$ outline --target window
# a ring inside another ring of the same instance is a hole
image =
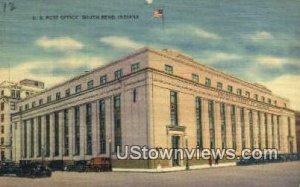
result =
[[[258,110],[257,114],[257,118],[258,132],[258,148],[261,149],[262,142],[260,141],[262,140],[261,135],[261,114]]]
[[[1,134],[4,134],[4,126],[1,126]]]
[[[137,72],[139,69],[139,63],[134,63],[136,64],[132,64],[131,67],[131,72]]]
[[[269,98],[268,100],[268,104],[271,104],[271,99]]]
[[[277,136],[278,140],[277,138],[278,146],[279,151],[281,149],[280,134],[280,116],[277,116]]]
[[[45,149],[45,156],[48,157],[50,156],[50,115],[48,115],[50,114],[46,115],[46,127],[45,131],[46,129],[45,135],[46,133],[45,147],[46,151]]]
[[[4,114],[1,114],[1,122],[4,122]]]
[[[237,141],[236,138],[237,140],[236,135],[236,109],[235,105],[232,105],[231,108],[231,117],[230,115],[231,119],[232,132],[232,148],[235,149],[236,149],[237,146],[236,141]]]
[[[105,113],[105,100],[100,100],[99,103],[99,116],[100,130],[99,128],[100,132],[100,154],[105,154],[106,152],[106,130]]]
[[[88,81],[87,85],[87,89],[92,89],[94,85],[94,81],[93,80],[89,80],[91,81]]]
[[[37,129],[38,127],[37,131],[38,129],[37,136],[37,140],[38,138],[37,145],[37,150],[38,148],[37,153],[37,157],[41,157],[42,151],[42,130],[41,132],[42,128],[42,120],[41,116],[39,117],[38,118],[38,122],[37,126],[38,124]]]
[[[86,154],[88,155],[92,155],[92,105],[93,104],[89,103],[87,104],[86,105]]]
[[[23,158],[26,158],[27,156],[27,122],[25,119],[23,122],[23,134],[22,132],[23,136],[22,139],[23,137],[23,147],[24,145],[23,152]]]
[[[258,94],[255,94],[254,97],[254,98],[257,102],[258,98]]]
[[[29,96],[31,94],[27,91],[25,92],[26,96]]]
[[[226,147],[226,142],[227,144],[226,139],[226,105],[223,103],[220,104],[220,109],[221,125],[221,134],[222,148],[225,149]]]
[[[241,89],[237,89],[237,95],[242,95],[242,90]]]
[[[68,156],[69,154],[69,116],[68,109],[65,109],[64,112],[64,135],[63,139],[64,143],[63,148],[64,146],[64,156]]]
[[[165,65],[165,72],[168,74],[173,74],[173,67],[169,65]]]
[[[265,102],[265,97],[263,96],[261,96],[261,101],[264,102]]]
[[[77,93],[81,92],[81,85],[77,85],[75,88],[75,93]]]
[[[115,79],[120,79],[122,76],[122,69],[118,69],[120,70],[115,71]]]
[[[107,75],[104,75],[100,77],[100,85],[102,85],[106,83],[107,81]]]
[[[1,91],[1,96],[4,96],[4,90]]]
[[[245,94],[246,97],[250,98],[250,92],[248,91],[246,91]]]
[[[246,148],[246,144],[245,129],[245,121],[244,112],[244,108],[240,108],[240,115],[241,131],[241,137],[242,145],[242,149],[245,149]]]
[[[16,93],[16,97],[19,98],[20,98],[20,90],[17,90]]]
[[[59,100],[61,98],[61,94],[62,93],[58,92],[56,94],[56,100]]]
[[[274,100],[274,104],[276,107],[277,103],[277,100]]]
[[[71,92],[70,94],[70,89],[66,89],[68,90],[65,90],[65,97],[66,97],[70,96]]]
[[[1,145],[4,145],[4,139],[5,138],[1,137]]]
[[[133,102],[135,103],[137,99],[137,90],[136,89],[137,88],[133,89]]]
[[[43,99],[39,99],[39,105],[42,105],[43,103]]]
[[[271,134],[272,144],[272,148],[275,148],[275,134],[274,119],[275,117],[272,113],[271,118]]]
[[[177,92],[171,91],[170,94],[170,111],[171,125],[174,126],[178,126],[178,118],[177,103]]]
[[[25,110],[28,110],[29,108],[29,104],[26,104],[25,106]]]
[[[35,148],[34,142],[35,144],[34,139],[34,119],[31,119],[30,122],[30,156],[31,158],[34,157],[34,146]]]
[[[32,108],[36,107],[36,102],[34,102],[36,101],[32,102]]]
[[[117,151],[117,147],[119,147],[120,152],[122,152],[122,138],[121,121],[121,97],[119,96],[115,96],[114,99],[114,124],[115,142],[115,152]]]
[[[192,74],[192,80],[195,82],[199,82],[199,75],[195,74]]]
[[[220,82],[217,83],[217,88],[219,89],[223,89],[223,84]]]
[[[10,109],[12,110],[16,110],[16,102],[10,102]]]
[[[2,112],[4,109],[4,105],[3,101],[0,105],[2,106],[0,107]]]
[[[16,90],[11,90],[11,97],[16,98]]]
[[[214,105],[213,101],[208,101],[208,112],[209,122],[209,126],[210,142],[210,148],[213,149],[215,148],[215,131],[214,116]]]
[[[75,145],[75,155],[79,155],[80,153],[80,107],[78,106],[76,106],[74,110],[75,110],[74,119],[75,117],[75,127],[74,131]]]
[[[208,78],[206,78],[205,81],[205,85],[210,87],[211,85],[211,80]]]
[[[59,145],[60,141],[59,143],[59,112],[55,112],[54,115],[54,156],[58,156],[59,154],[59,149],[60,151]]]
[[[287,108],[287,104],[285,102],[284,104],[284,108]]]
[[[269,139],[268,134],[268,117],[267,113],[264,113],[264,118],[265,132],[265,148],[269,148],[268,141],[268,137]]]
[[[227,86],[227,91],[231,93],[233,92],[233,87],[230,85]]]
[[[51,96],[48,96],[47,99],[47,103],[51,102]]]
[[[202,104],[201,99],[200,97],[196,97],[195,101],[196,119],[197,138],[197,147],[201,149],[203,148],[203,144],[202,137],[203,137],[202,132]]]
[[[249,120],[250,134],[250,145],[251,149],[254,149],[254,134],[253,119],[253,113],[251,109],[249,112]]]

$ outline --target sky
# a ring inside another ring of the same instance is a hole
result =
[[[300,0],[294,0],[154,0],[91,0],[87,1],[77,0],[6,0],[0,0],[0,82],[7,80],[17,81],[27,78],[45,81],[47,88],[91,69],[101,66],[144,46],[154,47],[160,49],[174,49],[182,52],[194,58],[200,63],[207,65],[250,82],[257,82],[263,84],[272,90],[274,94],[290,99],[292,109],[300,110]],[[164,9],[164,19],[152,17],[152,12],[157,9]],[[103,15],[114,15],[116,19],[96,19],[91,17]],[[139,18],[118,19],[118,15],[133,15]],[[82,15],[90,16],[89,19],[83,19]],[[65,16],[79,16],[71,19]]]

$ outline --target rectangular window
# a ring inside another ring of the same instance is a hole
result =
[[[133,90],[133,102],[135,103],[137,99],[137,91],[135,87]]]
[[[39,105],[42,105],[43,103],[43,99],[39,99]]]
[[[277,100],[274,100],[274,104],[276,107],[277,103]]]
[[[25,110],[28,110],[29,108],[29,104],[26,104],[25,106]]]
[[[220,82],[217,83],[217,88],[219,89],[223,89],[223,84]]]
[[[165,65],[165,72],[168,74],[173,74],[173,67],[169,65]]]
[[[272,113],[271,118],[271,134],[272,144],[272,148],[275,148],[275,140],[274,133],[275,135],[274,122],[274,117],[275,117]]]
[[[122,69],[118,69],[120,70],[115,71],[115,79],[120,79],[122,76]]]
[[[268,118],[267,113],[264,113],[264,118],[265,132],[265,147],[268,148],[269,148],[268,141]]]
[[[51,96],[48,96],[47,99],[47,103],[51,102]]]
[[[250,92],[248,91],[246,91],[245,94],[246,97],[250,98]]]
[[[4,114],[1,114],[1,122],[4,122]]]
[[[59,112],[55,112],[54,115],[54,156],[58,156],[59,154]]]
[[[236,149],[237,145],[236,144],[236,110],[235,105],[232,105],[231,108],[231,118],[232,134],[232,148],[235,149]]]
[[[271,99],[269,98],[268,100],[268,104],[271,104]]]
[[[17,90],[16,93],[16,98],[20,98],[20,90]]]
[[[74,131],[75,143],[75,155],[79,155],[80,153],[80,107],[78,106],[76,106],[74,110],[75,110],[74,119],[75,117],[75,127]]]
[[[253,119],[253,113],[251,109],[249,112],[249,120],[250,134],[250,146],[253,151],[254,148],[254,134]]]
[[[4,103],[2,101],[1,106],[1,111],[5,110],[4,109]]]
[[[11,90],[11,96],[12,98],[16,98],[16,90]]]
[[[261,149],[261,143],[262,145],[261,138],[261,115],[259,114],[261,114],[258,110],[257,114],[257,118],[258,132],[258,148]]]
[[[62,99],[61,98],[61,94],[62,93],[58,92],[56,94],[56,100]]]
[[[34,142],[34,119],[31,119],[30,122],[30,156],[31,158],[34,157],[34,145],[35,147]]]
[[[115,152],[117,151],[117,147],[119,147],[120,152],[122,152],[122,138],[121,121],[121,97],[119,96],[115,96],[114,99],[114,122],[115,146]]]
[[[37,150],[38,148],[37,153],[37,157],[41,157],[42,155],[42,117],[40,116],[38,117],[38,121],[37,128],[38,126],[37,132],[38,130],[37,135],[37,140],[38,138],[37,143]]]
[[[94,86],[94,82],[95,81],[92,80],[88,81],[87,85],[87,89],[92,89]]]
[[[99,133],[100,135],[100,154],[105,154],[106,152],[106,130],[105,113],[105,100],[100,100],[99,103],[99,117],[100,129],[99,127],[100,133]]]
[[[88,155],[92,155],[92,105],[93,104],[89,103],[87,104],[86,105],[86,154]]]
[[[242,95],[242,90],[241,89],[237,89],[237,95]]]
[[[107,83],[107,75],[104,75],[100,77],[100,85],[102,85],[106,83]]]
[[[195,74],[192,74],[192,80],[195,82],[199,82],[199,75]]]
[[[131,67],[131,72],[137,72],[139,69],[139,63],[134,63],[136,64],[132,64]]]
[[[210,148],[213,149],[215,148],[215,131],[214,116],[214,102],[212,101],[208,101],[208,112],[209,122],[209,126],[210,142]]]
[[[222,147],[224,150],[227,146],[226,145],[226,110],[225,105],[226,104],[222,103],[220,105],[220,109],[221,125],[221,133]]]
[[[245,149],[246,147],[245,131],[245,123],[244,112],[244,108],[242,108],[240,109],[240,113],[241,129],[241,135],[242,145],[242,149]]]
[[[65,97],[66,97],[70,96],[70,92],[71,94],[70,89],[66,89],[68,90],[65,90]]]
[[[231,93],[233,92],[233,87],[230,85],[227,86],[227,91]]]
[[[36,102],[34,102],[36,101],[32,102],[32,108],[36,107]]]
[[[16,102],[10,102],[10,109],[12,110],[16,110]]]
[[[23,122],[24,126],[23,133],[23,144],[24,142],[23,146],[24,144],[23,151],[23,158],[26,158],[27,156],[27,122],[25,119]]]
[[[278,143],[278,148],[280,151],[281,147],[280,136],[280,116],[277,116],[277,135],[278,141],[277,139]]]
[[[177,103],[177,92],[171,91],[170,94],[170,115],[171,125],[174,126],[178,126],[178,118]]]
[[[1,126],[1,134],[4,134],[4,126]]]
[[[45,152],[45,156],[48,157],[50,156],[50,115],[46,115],[46,133],[45,131],[46,137],[45,145],[46,149]]]
[[[261,101],[264,102],[265,102],[265,97],[263,96],[261,96]]]
[[[197,137],[197,147],[201,149],[203,149],[203,145],[202,136],[203,138],[202,131],[202,107],[201,109],[202,105],[201,99],[200,97],[196,97],[195,103],[196,109],[195,108],[196,112],[196,121]]]
[[[258,94],[255,94],[254,97],[254,98],[257,102],[258,98]]]
[[[207,78],[205,80],[205,85],[209,87],[211,86],[211,79]]]
[[[81,92],[81,85],[77,85],[75,88],[75,93],[77,93]]]
[[[69,114],[68,109],[65,109],[64,112],[64,136],[63,138],[64,142],[64,146],[63,144],[64,148],[64,156],[68,156],[69,154]]]

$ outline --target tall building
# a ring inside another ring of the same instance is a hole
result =
[[[297,149],[298,153],[300,153],[300,111],[296,111],[295,113],[296,123],[296,135]]]
[[[37,93],[43,89],[44,83],[27,79],[20,81],[20,83],[5,81],[0,84],[0,160],[11,160],[12,150],[11,151],[12,137],[12,128],[10,120],[11,118],[11,113],[15,112],[17,108],[16,107],[16,102],[21,99],[23,99],[29,96]]]
[[[186,146],[190,148],[235,148],[238,155],[243,148],[276,148],[282,153],[296,152],[295,118],[294,112],[289,108],[290,104],[288,100],[274,94],[263,85],[250,83],[196,62],[190,57],[172,50],[162,50],[143,48],[118,60],[55,86],[45,91],[22,100],[17,105],[19,110],[12,115],[13,133],[13,159],[17,161],[22,160],[44,160],[48,162],[61,160],[67,162],[75,160],[90,159],[96,156],[111,156],[116,159],[116,150],[118,146],[133,145],[146,146],[150,148],[182,148]],[[157,160],[121,160],[113,159],[114,167],[128,167],[153,168],[157,166]],[[163,167],[170,167],[184,164],[182,160],[175,159],[159,161]]]

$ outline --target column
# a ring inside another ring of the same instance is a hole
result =
[[[268,123],[267,121],[268,125],[267,123],[268,127],[268,138],[267,136],[268,142],[268,148],[272,148],[272,125],[271,121],[272,115],[268,113],[267,115],[268,121],[267,119]]]
[[[108,97],[110,98],[105,99],[105,113],[106,133],[106,153],[108,157],[110,155],[109,151],[111,148],[112,154],[114,151],[114,140],[113,131],[114,127],[113,118],[113,106],[112,97]],[[109,139],[111,142],[111,144],[109,144]],[[110,146],[112,147],[109,147]]]
[[[249,116],[250,110],[245,108],[244,111],[245,128],[245,148],[251,148],[250,143],[250,118]]]
[[[51,113],[50,116],[50,158],[49,156],[50,160],[53,160],[55,148],[54,141],[54,136],[55,130],[54,126],[55,128],[54,122],[55,118],[54,117],[54,113]]]
[[[85,104],[80,106],[80,156],[84,158],[82,159],[85,159],[86,153],[86,106]]]
[[[44,159],[46,151],[45,143],[46,141],[46,116],[44,115],[42,116],[41,117],[41,155],[42,159]]]
[[[266,148],[265,139],[266,141],[265,132],[265,117],[264,112],[260,112],[260,117],[261,121],[260,119],[261,134],[261,149],[262,149]]]
[[[291,130],[291,135],[293,138],[293,149],[292,147],[293,153],[295,153],[297,152],[297,145],[296,140],[297,142],[296,131],[295,122],[295,118],[293,115],[291,118],[290,116]]]
[[[98,111],[99,113],[98,106],[98,101],[96,101],[92,103],[92,144],[93,156],[96,156],[99,152],[99,124]]]
[[[274,143],[275,147],[274,148],[278,149],[278,136],[277,131],[278,133],[277,128],[278,130],[277,125],[278,127],[277,120],[277,115],[273,115],[274,129]]]
[[[222,148],[222,144],[221,129],[221,121],[220,116],[221,118],[220,111],[220,102],[216,102],[215,100],[214,105],[214,116],[215,120],[214,123],[215,121],[214,127],[215,125],[215,148],[220,148],[218,149]]]
[[[287,116],[280,116],[280,134],[281,148],[281,152],[284,153],[288,153],[288,120]]]
[[[38,117],[36,117],[32,120],[34,120],[34,158],[37,159],[38,157],[37,158],[38,154]]]
[[[230,104],[226,104],[225,106],[225,110],[226,124],[226,148],[232,148],[232,131],[231,116],[231,106]]]
[[[202,120],[203,136],[203,148],[210,148],[210,140],[209,127],[208,110],[208,100],[206,99],[202,99]]]
[[[64,136],[64,112],[63,110],[59,112],[59,157],[58,155],[59,159],[61,159],[59,158],[63,159],[64,151],[64,138],[63,140]]]
[[[252,110],[254,111],[252,111],[253,119],[253,135],[254,141],[253,139],[254,143],[254,148],[258,148],[259,147],[258,136],[258,123],[257,119],[258,121],[257,111]]]
[[[241,109],[240,107],[236,107],[236,139],[237,149],[237,153],[240,154],[242,149],[242,145],[241,132],[241,122],[240,109]]]

